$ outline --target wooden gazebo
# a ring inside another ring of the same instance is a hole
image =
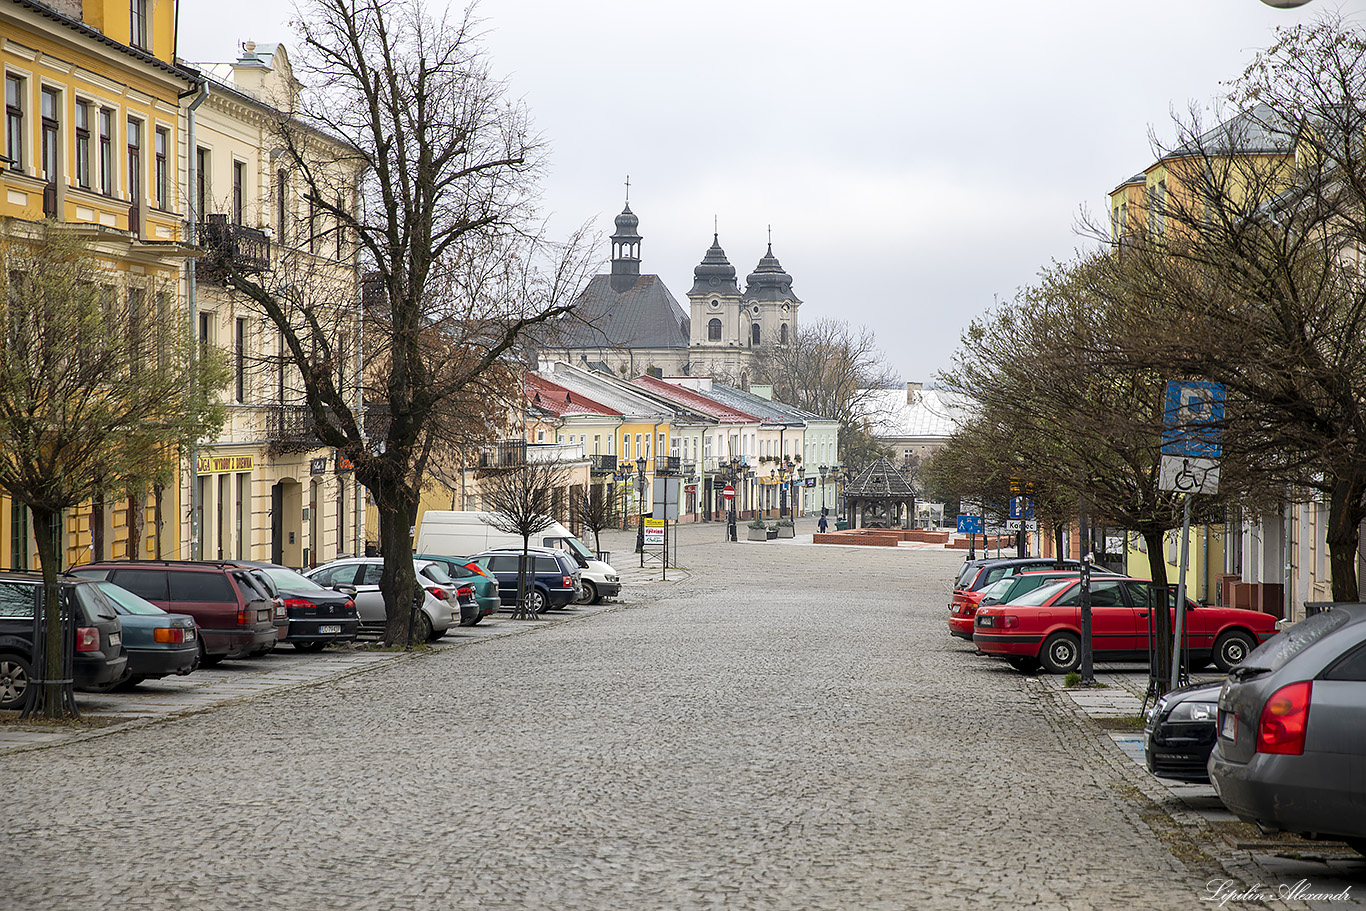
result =
[[[915,495],[911,483],[889,460],[882,458],[860,471],[845,487],[843,496],[844,512],[852,528],[913,528],[915,509]]]

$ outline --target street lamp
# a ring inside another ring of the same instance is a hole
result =
[[[829,466],[823,464],[818,467],[821,485],[821,514],[826,516],[826,478]]]
[[[804,500],[805,495],[804,478],[805,471],[804,467],[799,467],[796,472],[798,482],[797,495],[800,499],[796,501],[796,507],[795,511],[798,516],[803,515],[805,511]]]
[[[637,552],[642,554],[642,566],[643,564],[643,551],[644,543],[643,532],[645,489],[645,473],[646,458],[642,455],[636,459],[637,473],[637,485],[639,493],[638,529]]]

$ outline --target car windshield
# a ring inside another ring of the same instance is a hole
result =
[[[306,591],[323,590],[323,587],[312,580],[292,570],[282,567],[260,568],[260,572],[270,578],[280,590],[296,591]]]
[[[1040,606],[1057,594],[1075,584],[1076,580],[1069,579],[1054,582],[1044,585],[1013,600],[1010,604],[1024,606]]]
[[[166,613],[162,609],[139,596],[110,582],[100,581],[95,584],[120,614],[141,615],[155,615]]]
[[[982,604],[997,603],[1005,594],[1011,590],[1015,582],[1014,578],[1007,578],[999,580],[983,589]]]
[[[1349,622],[1351,618],[1345,611],[1330,609],[1310,616],[1296,623],[1256,648],[1243,663],[1243,667],[1275,671],[1308,647]]]

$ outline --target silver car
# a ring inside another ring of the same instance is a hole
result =
[[[337,560],[303,573],[319,585],[355,592],[353,596],[360,621],[359,633],[382,635],[387,624],[384,601],[379,584],[384,560],[378,557],[363,557]],[[434,640],[443,637],[449,628],[459,625],[461,617],[457,585],[438,562],[414,559],[414,568],[423,591],[423,600],[414,620],[414,638],[420,641]]]
[[[1366,697],[1366,603],[1339,603],[1298,623],[1259,646],[1232,671],[1218,698],[1217,740],[1208,765],[1211,782],[1224,804],[1239,817],[1267,831],[1286,831],[1314,838],[1340,839],[1366,855]]]

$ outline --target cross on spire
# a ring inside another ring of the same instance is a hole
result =
[[[626,203],[629,207],[629,195],[630,185],[629,174],[628,174],[625,181],[626,193]]]

